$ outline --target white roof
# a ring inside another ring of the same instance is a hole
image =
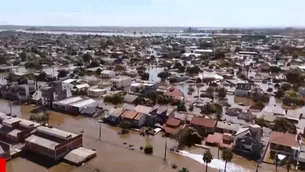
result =
[[[40,146],[53,150],[54,150],[57,145],[59,145],[59,143],[53,141],[40,137],[39,137],[35,135],[33,135],[29,136],[26,140],[28,142],[33,143]]]
[[[70,105],[70,106],[77,107],[83,107],[96,102],[94,99],[87,99],[82,101],[81,101],[71,104]]]
[[[70,83],[76,81],[76,79],[66,79],[68,80],[64,80],[63,83],[69,84]]]
[[[68,98],[57,102],[60,104],[66,105],[71,103],[75,103],[74,102],[82,100],[84,98],[82,98],[78,96],[79,97],[74,97]]]
[[[89,87],[91,86],[86,83],[82,84],[76,85],[76,88],[80,89],[83,88]]]

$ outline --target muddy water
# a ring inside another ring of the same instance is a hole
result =
[[[163,164],[163,160],[165,147],[165,143],[167,139],[162,137],[162,133],[157,134],[156,136],[147,138],[140,136],[137,132],[133,131],[129,135],[121,136],[118,134],[119,130],[118,128],[107,126],[109,125],[100,124],[94,119],[80,117],[76,117],[54,112],[50,112],[50,119],[49,123],[54,126],[63,129],[76,133],[84,132],[84,146],[88,148],[93,148],[97,150],[97,157],[85,164],[84,166],[76,168],[65,163],[60,163],[49,168],[43,167],[31,161],[20,157],[9,161],[7,165],[8,172],[17,172],[21,171],[28,172],[56,172],[71,171],[79,172],[84,171],[88,172],[98,168],[99,169],[106,172],[121,171],[139,172],[148,171],[178,171],[171,168],[171,164],[177,164],[178,168],[186,167],[191,171],[201,171],[204,169],[204,165],[190,158],[167,152],[168,165]],[[25,105],[21,106],[13,106],[13,114],[25,118],[29,118],[30,112],[36,107],[29,105]],[[251,171],[255,171],[255,163],[236,156],[233,161],[234,163],[243,168]],[[141,146],[145,146],[147,143],[151,143],[154,147],[154,151],[153,156],[146,156],[140,149]],[[204,151],[202,148],[192,148],[186,150],[192,153],[202,155]],[[274,171],[274,166],[264,164],[259,171]],[[6,101],[0,101],[0,107],[4,109],[7,113],[9,110],[8,105]],[[168,140],[168,149],[177,144],[174,140]],[[102,137],[100,142],[98,139],[98,135],[99,125],[101,126]],[[215,158],[217,156],[217,148],[210,148]],[[127,145],[134,145],[135,149],[132,151],[127,149]],[[211,169],[209,171],[217,171],[219,170]]]

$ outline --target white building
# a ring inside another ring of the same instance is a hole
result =
[[[106,78],[112,78],[116,76],[116,73],[114,71],[110,70],[105,70],[101,72],[101,77]]]

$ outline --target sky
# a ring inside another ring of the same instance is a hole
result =
[[[203,27],[305,27],[305,0],[209,0],[0,0],[0,25],[22,25],[45,26],[125,26],[129,27],[136,26],[162,26]]]

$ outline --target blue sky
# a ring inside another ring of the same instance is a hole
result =
[[[30,25],[89,26],[189,26],[212,27],[284,27],[289,26],[300,27],[305,26],[305,0],[209,0],[51,0],[0,0],[0,24]]]

